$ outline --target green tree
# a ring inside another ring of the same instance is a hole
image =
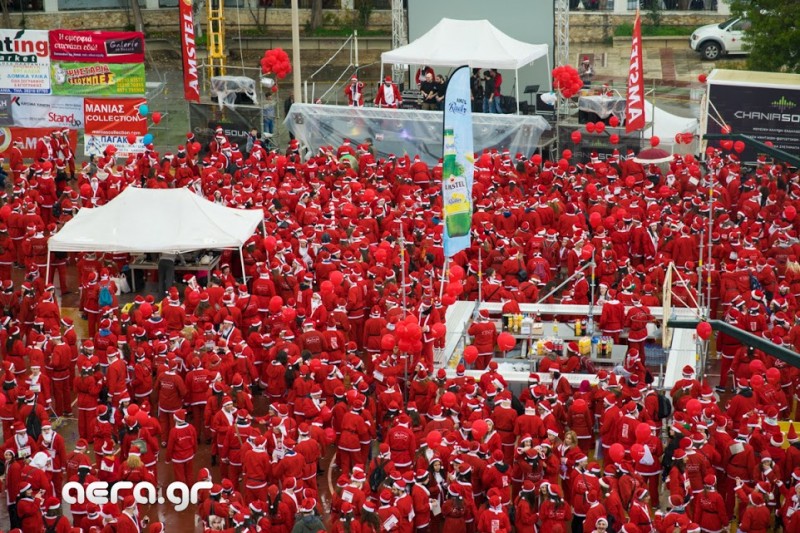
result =
[[[745,48],[751,52],[747,62],[749,69],[761,71],[771,71],[800,72],[800,2],[783,0],[731,0],[731,10],[734,15],[746,17],[751,23],[745,30],[746,37]]]

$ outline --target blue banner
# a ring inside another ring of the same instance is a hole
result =
[[[449,258],[470,246],[470,234],[472,219],[472,191],[474,166],[473,131],[471,111],[470,70],[468,66],[462,66],[453,73],[447,85],[444,110],[443,169],[442,182],[444,229],[443,233],[444,255]]]

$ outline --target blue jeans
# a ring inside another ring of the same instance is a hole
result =
[[[488,113],[492,112],[490,109],[490,103],[488,97],[484,97],[483,100],[483,113]]]
[[[492,111],[490,112],[497,114],[503,114],[503,111],[501,107],[501,98],[496,96],[495,96],[492,101]]]

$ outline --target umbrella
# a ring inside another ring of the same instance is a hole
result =
[[[672,161],[673,155],[663,149],[657,148],[649,148],[639,152],[639,153],[634,159],[635,162],[643,164],[651,164],[666,163]]]

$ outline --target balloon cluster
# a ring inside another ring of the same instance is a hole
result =
[[[676,133],[675,138],[675,144],[690,144],[694,138],[694,134],[690,133]]]
[[[465,275],[464,269],[458,265],[450,265],[449,272],[448,282],[445,287],[442,297],[442,301],[443,305],[448,306],[452,305],[463,292],[464,290],[463,282]]]
[[[726,139],[721,141],[720,140],[720,145],[724,150],[729,151],[734,151],[739,154],[740,154],[745,150],[746,146],[744,142],[740,140],[736,141],[735,142],[731,140]]]
[[[260,61],[262,70],[262,74],[267,74],[274,73],[279,79],[283,79],[291,72],[292,68],[288,54],[281,48],[276,48],[274,49],[266,50],[263,57]]]
[[[573,67],[569,65],[557,66],[552,72],[553,82],[554,89],[558,89],[564,98],[570,98],[578,93],[583,86],[583,83],[577,70]]]

